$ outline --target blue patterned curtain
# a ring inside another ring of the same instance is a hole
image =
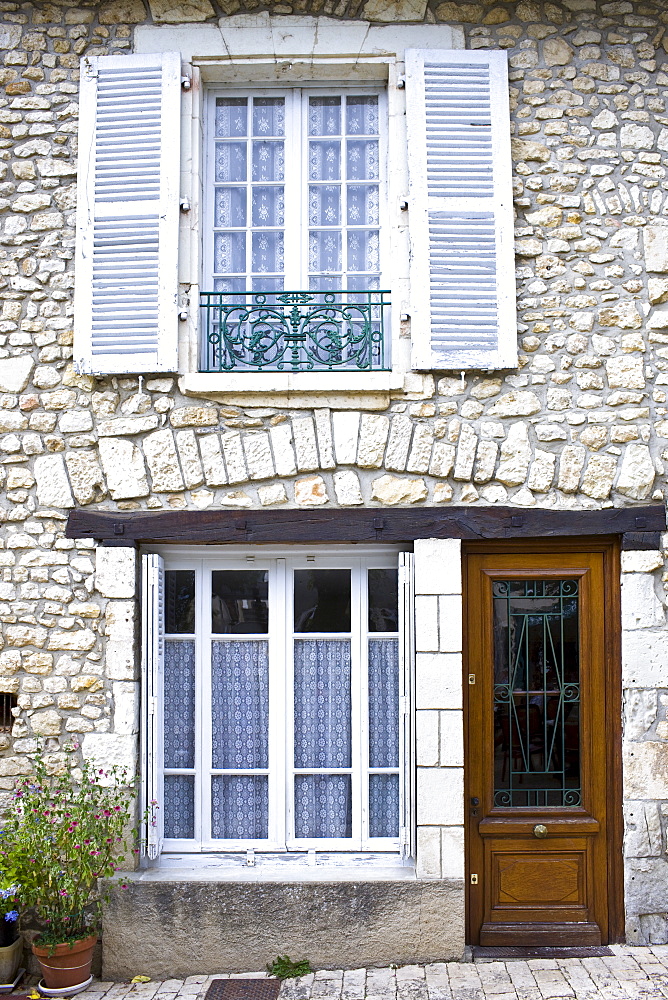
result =
[[[195,641],[167,641],[165,645],[164,668],[164,767],[169,768],[194,768],[195,727]]]
[[[351,779],[349,775],[322,775],[295,775],[295,837],[300,838],[350,838],[352,834],[351,811]]]
[[[263,640],[213,641],[212,646],[212,734],[213,768],[231,769],[268,768],[268,720],[269,716],[268,695],[268,643]]]
[[[399,767],[399,676],[398,639],[369,640],[369,763],[371,767]]]
[[[268,778],[262,775],[220,775],[212,777],[211,816],[212,837],[224,839],[266,839],[268,835]]]
[[[351,767],[351,703],[350,680],[350,641],[325,639],[302,640],[295,640],[294,659],[294,762],[296,767],[308,768]]]
[[[399,776],[395,774],[370,774],[369,779],[369,836],[374,837],[397,837],[399,832]]]
[[[164,838],[192,839],[194,835],[194,775],[164,775]]]

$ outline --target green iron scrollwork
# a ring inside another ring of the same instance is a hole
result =
[[[389,303],[387,291],[347,291],[318,292],[295,291],[279,292],[203,292],[200,296],[203,334],[201,371],[210,372],[237,371],[254,372],[270,370],[279,371],[386,370],[384,342],[384,314]]]

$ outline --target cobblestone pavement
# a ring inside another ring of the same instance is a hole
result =
[[[322,970],[300,979],[285,981],[281,989],[280,1000],[554,1000],[559,997],[580,1000],[658,1000],[668,997],[668,946],[634,947],[614,945],[612,957],[586,958],[480,961],[473,963],[437,963],[429,965],[330,971]],[[95,981],[81,996],[85,1000],[196,1000],[202,1000],[211,981],[220,978],[237,978],[223,974],[215,976],[194,975],[187,978],[136,984]],[[247,973],[252,978],[262,978],[264,973]]]

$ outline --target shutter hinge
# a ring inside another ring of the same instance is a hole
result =
[[[98,68],[92,64],[88,58],[84,58],[84,64],[86,76],[90,79],[98,79]]]
[[[406,82],[405,77],[401,76],[399,76],[396,83],[397,89],[405,89]]]
[[[180,208],[181,212],[186,213],[190,212],[191,208],[190,202],[187,197],[180,198]]]
[[[470,876],[470,883],[473,885],[478,885],[479,880],[478,875],[479,874],[472,873]]]
[[[191,78],[185,74],[181,79],[181,85],[184,90],[188,91],[191,87]]]
[[[157,697],[150,697],[148,700],[148,714],[153,716],[157,715],[158,708],[157,703]]]
[[[404,715],[404,716],[408,714],[408,698],[405,696],[400,696],[399,701],[400,715]]]

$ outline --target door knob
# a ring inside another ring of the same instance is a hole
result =
[[[533,833],[536,838],[541,839],[547,837],[548,831],[547,827],[542,824],[536,824],[533,829]]]

